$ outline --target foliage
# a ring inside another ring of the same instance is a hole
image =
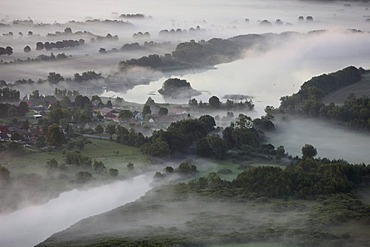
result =
[[[104,129],[102,125],[100,124],[98,124],[95,128],[95,132],[98,134],[102,134],[104,131]]]
[[[78,73],[74,74],[74,79],[72,79],[76,82],[80,82],[92,80],[96,80],[101,79],[103,78],[100,73],[96,73],[95,71],[85,71],[87,72],[83,72],[81,75]]]
[[[128,110],[121,110],[119,113],[119,118],[125,120],[130,120],[132,119],[134,115],[132,111]]]
[[[55,84],[61,81],[64,81],[64,78],[59,74],[54,72],[50,72],[47,78],[47,80],[51,83]]]
[[[188,90],[192,90],[190,83],[185,80],[183,80],[176,78],[172,78],[168,79],[163,83],[162,88],[157,91],[162,95],[169,96],[174,96],[177,94],[183,93],[184,91]]]
[[[117,135],[116,141],[123,144],[137,147],[141,147],[145,142],[146,144],[146,139],[142,133],[141,132],[137,132],[132,128],[129,130],[122,126],[118,126],[116,131]]]
[[[142,114],[145,119],[146,117],[146,116],[150,115],[152,112],[150,106],[147,104],[145,104],[143,108]]]
[[[159,115],[166,116],[168,115],[168,109],[164,107],[160,107],[159,111]]]
[[[370,128],[370,122],[368,123],[370,117],[369,100],[366,96],[360,99],[356,99],[354,95],[350,96],[343,106],[338,106],[333,104],[325,105],[323,101],[323,97],[334,91],[357,82],[361,80],[364,70],[351,66],[330,74],[324,74],[320,76],[314,77],[302,85],[299,91],[291,96],[286,96],[281,98],[281,103],[279,109],[284,112],[314,117],[322,117],[328,119],[337,120],[350,123],[351,126],[359,128]]]
[[[118,170],[114,168],[110,168],[108,172],[110,176],[115,177],[117,177],[119,172],[118,171]]]
[[[189,184],[191,190],[198,191],[201,189],[212,194],[217,190],[224,190],[224,194],[220,191],[219,194],[244,198],[262,197],[277,198],[291,197],[298,198],[314,198],[320,195],[329,195],[337,193],[347,193],[363,184],[370,182],[370,166],[360,165],[352,165],[342,161],[332,161],[325,159],[321,160],[305,159],[299,161],[297,164],[289,166],[284,170],[279,167],[263,166],[265,167],[252,167],[239,174],[236,179],[231,182],[219,179],[215,180],[219,186],[214,186],[205,178],[194,180]]]
[[[178,172],[181,174],[193,174],[197,172],[197,168],[196,166],[192,164],[187,162],[184,162],[182,163],[178,166],[177,171]]]
[[[72,152],[66,152],[65,157],[65,163],[74,167],[79,168],[90,170],[92,167],[92,162],[91,158],[83,155],[79,152],[78,151],[74,151]],[[100,165],[99,163],[98,165]]]
[[[10,171],[5,167],[0,164],[0,186],[2,182],[5,182],[9,180],[10,178]]]
[[[106,167],[105,166],[103,162],[102,161],[98,161],[94,160],[93,165],[92,167],[96,174],[103,174],[101,173],[105,172]]]
[[[226,153],[227,149],[225,142],[220,136],[216,135],[210,135],[205,138],[199,140],[196,144],[196,152],[199,156],[217,159],[221,159],[225,158]]]
[[[64,140],[64,136],[63,132],[60,128],[58,124],[53,124],[48,126],[46,137],[48,143],[52,146],[56,146],[60,147],[62,144]]]
[[[0,88],[0,102],[16,102],[20,100],[20,92],[16,90],[12,89],[8,88],[10,87],[6,87],[4,88]]]
[[[313,146],[309,144],[305,144],[302,148],[302,157],[303,159],[308,158],[312,158],[316,156],[317,154],[317,150]]]
[[[149,143],[145,143],[141,148],[141,150],[143,153],[158,157],[168,156],[170,152],[170,149],[168,144],[164,141],[159,138],[155,138]]]
[[[84,171],[79,171],[81,172],[77,172],[76,175],[77,182],[81,183],[85,183],[91,181],[93,178],[91,173]]]

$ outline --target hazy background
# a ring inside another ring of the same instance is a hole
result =
[[[52,51],[56,54],[63,53],[73,58],[60,62],[0,65],[0,79],[10,82],[20,79],[45,79],[50,71],[61,73],[65,78],[92,69],[107,76],[116,72],[119,61],[155,53],[162,54],[171,52],[179,41],[210,39],[215,37],[226,38],[241,34],[295,31],[305,33],[314,30],[327,29],[323,33],[293,36],[282,43],[272,41],[273,45],[264,51],[246,50],[241,60],[215,66],[214,70],[202,71],[176,72],[171,75],[188,80],[194,89],[204,92],[197,99],[207,101],[210,96],[216,95],[220,98],[226,94],[241,94],[253,96],[256,109],[250,116],[261,116],[266,105],[279,106],[279,97],[297,92],[301,84],[313,76],[338,70],[351,65],[369,68],[370,46],[370,22],[365,21],[370,18],[369,3],[351,2],[350,6],[344,6],[345,2],[290,1],[250,0],[192,0],[188,1],[154,0],[68,0],[62,1],[40,0],[0,0],[0,22],[7,24],[16,19],[24,20],[31,19],[39,26],[16,25],[0,26],[0,46],[13,46],[15,51],[12,56],[1,56],[0,60],[9,61],[20,59],[34,58],[41,54],[50,55],[51,51],[34,51],[36,41],[55,41],[69,38],[73,39],[84,38],[88,42],[83,46]],[[63,229],[83,218],[106,211],[134,200],[149,190],[148,181],[139,176],[132,183],[122,182],[89,190],[63,193],[60,197],[43,205],[26,208],[7,215],[0,216],[0,246],[29,246],[41,241],[53,233]],[[367,150],[370,143],[368,136],[346,130],[330,124],[313,121],[293,119],[286,123],[277,123],[278,132],[270,137],[273,145],[284,145],[289,154],[300,155],[300,148],[306,143],[313,144],[318,150],[318,157],[343,158],[353,162],[370,162]],[[149,96],[161,103],[165,100],[156,92],[170,75],[136,68],[118,76],[116,89],[103,93],[104,96],[122,96],[125,100],[144,103]],[[99,48],[120,48],[123,44],[144,41],[164,42],[169,40],[173,44],[156,50],[99,54]],[[119,41],[91,43],[88,36],[76,36],[46,37],[47,33],[61,32],[68,26],[74,31],[88,31],[96,35],[118,35]],[[119,14],[143,13],[147,18],[141,20],[133,19],[127,20],[133,25],[94,23],[83,23],[91,18],[119,20]],[[198,33],[167,37],[157,35],[163,29],[186,29],[198,27],[206,30]],[[78,87],[82,94],[102,93],[102,86],[100,81]],[[38,89],[42,93],[53,93],[55,85],[41,85],[21,88],[23,93]],[[150,39],[134,39],[133,34],[140,31],[151,33]],[[27,54],[23,52],[24,45],[31,45],[32,51]],[[273,22],[268,26],[259,26],[262,20]],[[346,29],[362,29],[363,33],[350,32]],[[14,37],[2,36],[7,32],[14,32]],[[307,16],[313,16],[313,22],[306,22]],[[77,87],[65,83],[58,87]],[[72,20],[81,22],[73,25],[67,22]],[[35,35],[31,36],[25,35],[31,29]],[[298,16],[304,16],[304,21],[298,21]],[[274,24],[279,18],[284,24]],[[91,92],[92,86],[99,89]],[[133,86],[146,83],[150,85]]]

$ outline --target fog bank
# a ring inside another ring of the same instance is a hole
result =
[[[144,175],[140,175],[130,180],[117,182],[86,190],[75,190],[63,193],[58,198],[51,200],[45,204],[37,206],[31,206],[7,215],[0,216],[0,246],[8,246],[27,247],[32,246],[42,241],[53,233],[59,231],[63,230],[81,219],[104,212],[133,201],[144,195],[150,188],[151,179]]]
[[[318,151],[317,157],[333,159],[343,159],[351,163],[361,163],[370,164],[370,154],[367,149],[370,145],[370,137],[368,133],[363,133],[354,131],[347,128],[323,121],[307,119],[290,119],[282,122],[277,120],[275,123],[277,130],[276,132],[268,134],[269,138],[268,142],[271,142],[273,145],[278,146],[283,145],[288,153],[293,156],[297,155],[302,156],[301,149],[304,144],[312,144]]]

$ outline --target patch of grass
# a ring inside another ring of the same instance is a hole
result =
[[[82,155],[87,156],[93,159],[103,162],[107,168],[115,168],[119,170],[120,174],[128,172],[126,165],[130,162],[134,164],[135,169],[139,169],[144,167],[150,163],[147,157],[141,153],[139,148],[124,145],[106,140],[88,139],[93,143],[85,145],[84,149],[80,151]],[[63,150],[58,150],[50,152],[36,151],[34,150],[22,155],[1,152],[1,163],[9,169],[13,175],[36,173],[43,176],[48,171],[44,168],[48,159],[55,158],[58,162],[60,164],[64,162]]]
[[[240,164],[235,162],[231,159],[219,160],[201,159],[197,159],[193,162],[197,167],[199,173],[196,177],[201,177],[208,176],[209,173],[213,172],[217,173],[223,169],[228,169],[232,172],[228,174],[219,174],[221,179],[230,181],[236,178],[238,174],[244,171],[244,169],[240,168]],[[248,162],[248,166],[252,167],[265,166],[273,166],[280,167],[285,170],[285,165],[277,163],[279,161],[273,161],[269,162],[265,161],[260,161],[259,159],[255,159]]]

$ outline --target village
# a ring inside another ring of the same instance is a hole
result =
[[[227,100],[225,104],[221,103],[218,97],[212,96],[207,103],[199,102],[195,99],[190,99],[188,104],[182,104],[156,103],[150,96],[144,105],[128,102],[121,98],[106,98],[95,95],[90,98],[82,95],[75,91],[55,89],[54,95],[41,95],[37,89],[29,95],[24,96],[22,100],[19,99],[19,91],[3,88],[0,102],[8,101],[10,103],[0,103],[2,111],[0,115],[0,143],[13,142],[22,145],[27,148],[48,149],[54,149],[60,147],[71,138],[78,136],[101,139],[116,140],[116,131],[119,126],[139,132],[146,136],[150,136],[153,131],[167,128],[171,123],[181,120],[199,116],[203,113],[215,110],[225,110],[223,118],[216,114],[215,119],[221,126],[229,123],[234,117],[233,110],[253,110],[253,104],[249,101],[243,102],[239,100]],[[58,135],[47,130],[53,124],[59,126],[54,131],[63,133],[58,140],[55,140]],[[10,101],[7,95],[17,95]]]

